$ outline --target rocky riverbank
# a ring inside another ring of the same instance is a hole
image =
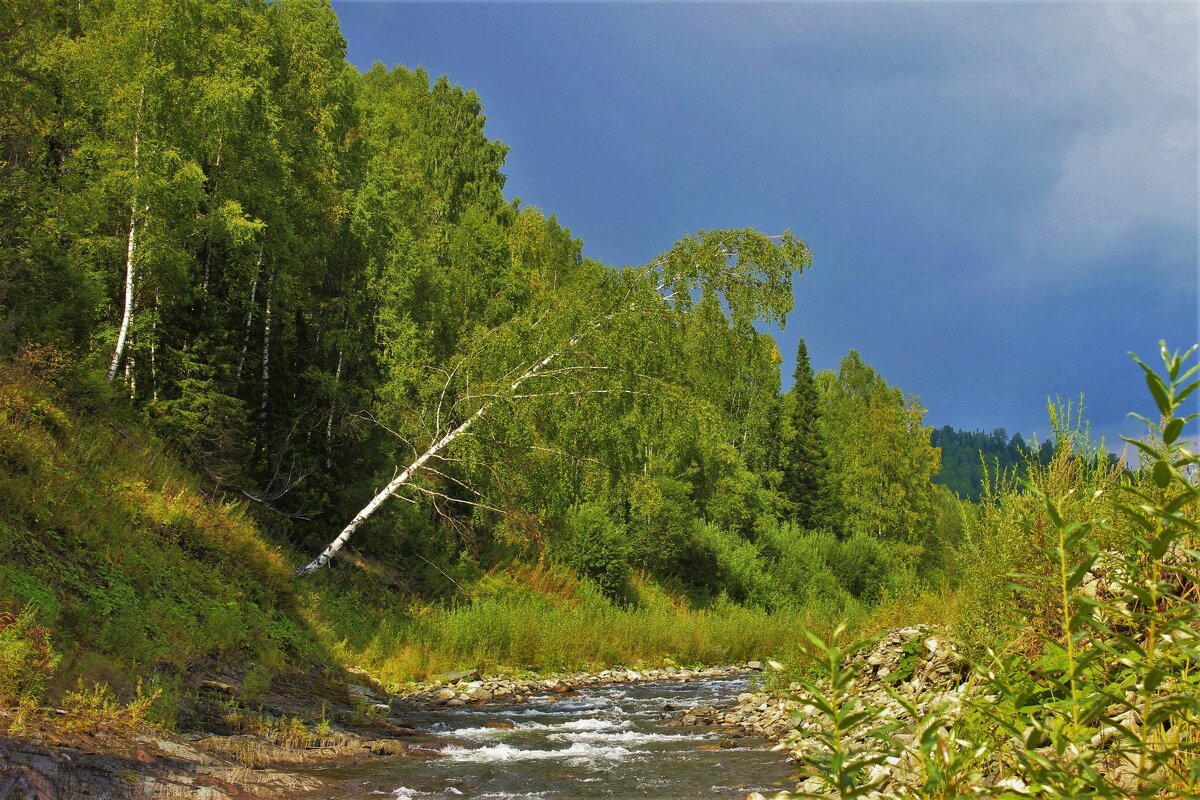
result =
[[[539,678],[516,679],[501,675],[484,677],[477,671],[452,673],[436,681],[419,685],[397,700],[452,707],[493,702],[524,702],[533,697],[569,696],[583,688],[624,683],[663,681],[686,681],[728,677],[764,669],[763,662],[751,661],[744,665],[700,668],[681,668],[669,662],[660,668],[634,669],[618,665],[597,673],[581,673],[555,674]]]
[[[953,644],[926,625],[889,630],[868,648],[847,657],[847,667],[858,671],[853,690],[860,704],[882,709],[882,717],[893,720],[912,720],[912,715],[888,689],[912,701],[920,717],[935,711],[951,718],[960,707],[969,671]],[[821,740],[814,734],[821,728],[819,714],[800,683],[792,683],[785,692],[762,691],[741,694],[732,706],[689,709],[681,716],[683,725],[714,725],[756,734],[776,742],[775,750],[786,751],[792,760],[801,764]],[[890,757],[871,772],[870,780],[880,782],[874,797],[904,795],[915,777],[916,761],[915,743],[911,734],[899,733],[895,738],[904,748],[903,754]],[[871,747],[870,729],[861,727],[850,732],[856,748]],[[800,783],[798,791],[811,794],[820,792],[820,782],[811,778]]]
[[[240,702],[239,676],[225,675],[196,683],[194,699],[185,704],[181,721],[190,733],[171,733],[140,726],[121,728],[99,720],[92,727],[63,732],[50,720],[24,728],[20,737],[0,737],[0,800],[73,800],[77,798],[192,798],[196,800],[273,800],[344,797],[347,788],[323,776],[318,767],[361,763],[390,758],[427,758],[439,755],[440,736],[407,726],[408,712],[419,708],[535,702],[552,703],[592,686],[659,681],[693,681],[727,677],[764,669],[760,662],[728,667],[684,668],[668,662],[661,667],[638,669],[617,666],[595,673],[578,672],[519,678],[500,675],[483,676],[476,670],[448,674],[399,694],[390,693],[363,672],[353,672],[334,682],[323,678],[319,670],[293,677],[280,692],[266,695],[255,702]]]
[[[857,673],[846,700],[860,709],[875,709],[878,715],[844,732],[846,749],[857,754],[875,753],[881,756],[865,777],[873,789],[866,797],[870,800],[925,796],[922,783],[957,759],[971,765],[957,774],[964,792],[986,796],[1032,796],[1037,794],[1021,778],[1013,776],[1014,752],[1031,746],[1033,757],[1049,760],[1057,756],[1051,743],[1030,728],[1020,739],[1010,737],[999,747],[985,750],[956,736],[955,725],[969,709],[997,701],[994,696],[984,694],[981,681],[948,638],[928,625],[891,629],[866,648],[846,657],[846,668]],[[715,726],[766,737],[798,765],[820,755],[828,723],[811,694],[798,682],[780,690],[743,693],[730,706],[694,708],[682,713],[681,724]],[[1138,782],[1132,761],[1109,749],[1118,737],[1116,727],[1103,727],[1083,744],[1094,754],[1091,764],[1112,784],[1130,789]],[[831,796],[817,777],[800,779],[796,796],[786,791],[773,796],[773,800],[798,796]],[[1136,731],[1142,722],[1136,709],[1128,706],[1114,718],[1114,723]],[[752,794],[747,800],[767,800],[762,795]],[[817,682],[822,691],[828,691],[828,682]]]
[[[385,699],[368,686],[313,679],[321,673],[314,670],[312,674],[294,676],[286,693],[272,693],[250,702],[238,701],[239,688],[233,676],[197,682],[194,695],[181,706],[181,727],[187,732],[169,732],[122,718],[119,713],[97,714],[85,720],[68,708],[20,723],[18,735],[0,736],[0,800],[74,800],[78,798],[193,798],[197,800],[282,800],[301,797],[317,799],[344,796],[340,786],[317,775],[314,768],[332,764],[352,764],[397,757],[426,757],[434,753],[419,733],[389,714],[372,714],[362,698]],[[12,721],[0,719],[8,730]]]

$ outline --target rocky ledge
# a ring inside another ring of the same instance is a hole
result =
[[[531,698],[549,696],[569,696],[583,688],[615,684],[660,681],[688,681],[730,677],[764,669],[762,662],[752,661],[740,666],[711,667],[690,669],[667,663],[663,667],[637,670],[618,665],[596,673],[555,674],[540,678],[518,679],[500,675],[483,677],[479,671],[452,672],[435,681],[419,685],[398,700],[419,703],[428,703],[436,706],[459,707],[470,704],[478,705],[493,702],[523,702]]]

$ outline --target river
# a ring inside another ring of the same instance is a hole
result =
[[[791,787],[791,769],[781,753],[770,752],[766,740],[749,737],[730,739],[730,733],[679,726],[680,709],[725,703],[748,689],[746,678],[742,677],[676,682],[631,683],[589,688],[570,698],[531,698],[527,703],[443,709],[415,707],[400,714],[407,724],[429,732],[428,747],[438,753],[428,758],[411,757],[378,764],[323,770],[324,777],[347,781],[359,787],[345,798],[393,797],[402,800],[488,799],[563,800],[570,798],[744,798],[750,791],[772,792]],[[732,742],[736,748],[721,749]]]

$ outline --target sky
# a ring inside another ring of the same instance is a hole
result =
[[[1128,350],[1156,364],[1159,339],[1183,349],[1198,341],[1200,170],[1197,159],[1200,23],[1195,3],[658,3],[399,3],[334,1],[353,65],[420,66],[477,92],[487,113],[487,134],[508,144],[506,195],[556,215],[584,244],[585,255],[613,265],[645,263],[686,233],[708,228],[752,226],[768,234],[790,229],[809,243],[814,266],[795,281],[795,310],[777,335],[787,388],[798,338],[805,337],[815,370],[834,369],[850,349],[928,407],[927,424],[1046,436],[1046,398],[1083,396],[1093,432],[1118,445],[1117,435],[1145,432],[1127,413],[1152,414],[1153,404]]]

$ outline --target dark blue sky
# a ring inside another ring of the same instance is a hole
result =
[[[1126,350],[1154,359],[1157,339],[1185,347],[1198,339],[1198,25],[1196,4],[937,3],[657,4],[433,4],[335,2],[353,64],[420,65],[478,92],[486,108],[488,135],[509,144],[507,194],[553,213],[584,241],[586,254],[610,264],[644,263],[689,230],[750,225],[769,233],[791,227],[814,250],[814,268],[796,282],[796,309],[779,338],[788,385],[798,335],[806,337],[816,369],[833,368],[850,348],[929,408],[928,423],[1044,434],[1046,396],[1085,394],[1093,429],[1115,442],[1117,431],[1140,433],[1124,414],[1153,407]]]

